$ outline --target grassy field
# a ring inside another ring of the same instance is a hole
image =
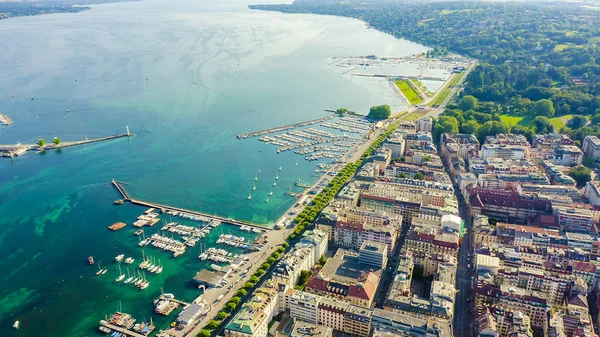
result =
[[[422,100],[418,93],[405,81],[403,80],[398,80],[394,82],[399,89],[409,101],[412,104],[418,104],[422,102]]]
[[[596,37],[592,37],[588,39],[588,42],[591,43],[600,43],[600,36],[594,36]]]
[[[500,115],[501,121],[511,126],[519,125],[525,127],[529,127],[535,116],[518,116],[508,115]],[[572,115],[565,115],[565,116],[550,118],[550,122],[554,127],[556,131],[560,130],[561,128],[565,126],[566,122],[572,118]]]
[[[557,44],[554,48],[555,51],[562,51],[570,47],[569,45],[565,44]]]
[[[424,116],[425,114],[424,112],[416,111],[415,111],[401,117],[400,119],[406,121],[411,121],[416,120]]]

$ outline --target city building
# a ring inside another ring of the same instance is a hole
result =
[[[333,330],[331,327],[327,326],[312,324],[305,322],[301,321],[297,321],[292,328],[287,337],[333,337]]]
[[[553,207],[553,214],[557,216],[560,225],[563,231],[568,232],[588,233],[593,225],[593,217],[591,211],[586,209],[567,207],[555,205]]]
[[[556,148],[553,162],[557,165],[568,166],[573,166],[580,165],[582,162],[584,153],[577,146],[573,145],[560,145]]]
[[[306,322],[314,324],[317,324],[319,319],[319,314],[318,309],[321,296],[306,292],[290,288],[285,293],[286,309],[289,310],[290,317]]]
[[[590,204],[597,206],[599,206],[600,204],[600,181],[591,181],[586,183],[584,192],[584,196],[588,199]]]
[[[432,127],[433,125],[431,117],[426,116],[421,118],[416,121],[416,131],[419,132],[430,132],[432,131]]]
[[[330,257],[320,271],[312,275],[305,287],[305,291],[320,295],[343,300],[355,305],[370,307],[375,297],[377,288],[380,280],[381,269],[374,269],[372,265],[364,265],[360,263],[359,254],[342,249],[338,249],[334,257]]]
[[[332,328],[337,331],[343,331],[344,327],[344,317],[346,313],[349,303],[335,298],[325,297],[321,297],[321,298],[318,304],[318,324],[327,326]]]
[[[267,282],[264,286],[255,290],[254,295],[251,299],[242,304],[242,307],[225,328],[225,337],[267,337],[269,323],[275,315],[279,313],[279,293],[278,288],[274,282]]]
[[[593,158],[594,160],[599,161],[600,159],[600,140],[597,136],[591,135],[587,135],[584,139],[582,146],[583,152],[588,156]]]
[[[492,189],[478,188],[473,188],[470,190],[469,207],[472,216],[480,215],[484,215],[496,220],[509,223],[526,223],[541,214],[552,214],[552,203],[548,200],[541,200],[534,197],[522,196],[516,191],[501,191]]]
[[[349,305],[344,316],[343,326],[344,326],[343,332],[349,334],[353,336],[364,337],[369,337],[371,330],[371,319],[373,311],[364,307],[353,305]]]
[[[359,250],[359,263],[366,266],[372,266],[378,269],[385,269],[388,259],[388,252],[387,245],[382,243],[370,241],[364,241]]]

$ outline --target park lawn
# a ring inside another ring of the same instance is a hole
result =
[[[596,37],[592,37],[588,39],[588,42],[592,44],[596,43],[600,43],[600,36],[594,36]]]
[[[424,19],[419,21],[418,24],[419,25],[424,25],[428,22],[434,20],[434,18],[430,18],[428,19]]]
[[[451,89],[447,89],[449,88],[447,86],[446,88],[441,91],[440,91],[431,104],[432,107],[439,107],[450,94],[451,93]]]
[[[448,86],[449,87],[454,87],[459,83],[463,76],[464,76],[465,72],[462,72],[457,74],[451,75],[454,77],[449,81]]]
[[[565,126],[565,123],[562,118],[564,117],[556,117],[550,119],[550,124],[553,125],[554,129],[558,132],[561,128]]]
[[[422,102],[422,100],[420,96],[406,81],[402,80],[398,80],[394,82],[396,85],[404,95],[409,101],[412,104],[418,104]]]
[[[500,119],[505,123],[512,127],[512,126],[519,125],[525,127],[530,127],[531,123],[536,116],[517,116],[505,114],[504,115],[500,115]],[[567,124],[565,123],[572,118],[572,115],[565,115],[563,116],[550,118],[549,120],[557,132],[558,131]]]
[[[446,15],[451,14],[457,12],[469,12],[473,10],[469,9],[455,9],[453,10],[443,10],[439,11],[439,14],[442,15]]]

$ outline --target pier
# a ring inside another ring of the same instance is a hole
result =
[[[0,144],[0,157],[6,157],[11,158],[22,155],[29,151],[35,151],[38,153],[47,150],[56,150],[76,146],[106,141],[126,137],[131,137],[132,135],[127,127],[127,133],[91,139],[87,139],[78,141],[62,142],[55,144],[51,142],[47,143],[42,146],[35,144],[25,144],[19,143],[12,145],[4,145]]]
[[[238,226],[248,226],[265,231],[271,230],[271,228],[264,226],[247,222],[232,219],[219,216],[186,209],[140,200],[131,198],[122,185],[122,182],[118,182],[113,179],[111,183],[121,195],[124,201],[130,202],[135,205],[138,205],[150,208],[160,209],[164,213],[171,211],[199,216],[212,220],[217,220],[226,223]]]
[[[248,133],[240,134],[236,136],[238,139],[242,139],[254,137],[263,135],[275,132],[279,132],[291,129],[320,123],[326,121],[335,117],[335,115],[328,115],[328,116],[321,118],[297,123],[288,125],[271,128],[253,132]]]
[[[117,331],[131,337],[146,337],[146,335],[143,335],[135,332],[115,325],[108,322],[104,320],[102,320],[98,323],[102,326],[109,328],[114,331]]]

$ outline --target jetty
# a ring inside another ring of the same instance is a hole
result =
[[[158,209],[163,213],[173,212],[189,214],[204,218],[205,219],[216,220],[221,222],[239,226],[248,226],[265,231],[272,229],[265,226],[237,220],[220,216],[172,206],[156,203],[135,199],[133,199],[123,187],[124,182],[119,182],[113,179],[111,183],[121,195],[124,201],[129,202],[135,205]]]
[[[51,142],[47,143],[42,146],[38,144],[23,144],[19,142],[13,145],[4,145],[0,144],[0,157],[4,157],[11,158],[22,155],[30,151],[34,151],[37,153],[48,150],[56,150],[64,148],[89,144],[111,140],[126,137],[131,137],[132,135],[127,126],[127,132],[123,134],[118,134],[104,137],[82,140],[78,141],[62,142],[55,144]]]
[[[279,132],[295,128],[297,128],[309,125],[317,124],[331,119],[335,117],[335,114],[332,114],[325,117],[297,123],[293,124],[276,127],[257,131],[248,133],[240,134],[236,136],[238,139],[244,139],[263,135],[276,132]]]

